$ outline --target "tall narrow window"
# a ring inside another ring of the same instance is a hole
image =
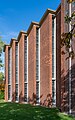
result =
[[[56,103],[56,32],[55,34],[56,28],[56,17],[55,19],[53,15],[52,22],[52,98],[54,106]]]
[[[64,14],[67,15],[69,14],[69,5],[67,1],[68,0],[64,0]]]
[[[75,1],[72,2],[72,7],[75,7]]]
[[[28,91],[28,86],[27,73],[27,53],[28,55],[27,50],[27,36],[25,36],[24,45],[24,100],[26,103],[28,99],[27,95],[28,97],[28,92],[27,89]]]
[[[11,94],[12,96],[11,91],[11,48],[9,48],[8,51],[8,100],[11,100]]]
[[[39,46],[40,48],[39,39],[39,28],[36,28],[36,102],[39,103],[40,97],[40,91],[39,93],[40,87],[40,77],[39,73],[40,71],[39,70],[40,66],[39,62],[40,60],[39,53],[40,55],[39,50],[40,52]]]
[[[69,5],[67,1],[68,0],[64,0],[64,17],[67,15],[69,15]],[[69,25],[65,22],[64,21],[65,26],[64,24],[64,32],[66,32],[66,33],[70,31],[68,31],[69,29]]]
[[[19,88],[18,81],[19,83],[18,78],[18,43],[16,42],[15,57],[15,72],[16,72],[15,76],[16,74],[15,79],[16,79],[15,84],[15,93],[16,91],[15,100],[18,101],[19,101],[19,98],[18,93],[19,95],[18,90]]]

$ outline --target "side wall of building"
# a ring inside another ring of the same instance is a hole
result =
[[[72,61],[72,58],[70,62],[70,59],[65,59],[68,57],[68,53],[64,55],[61,55],[61,81],[62,79],[61,93],[62,93],[61,98],[62,102],[61,100],[61,105],[62,111],[68,112],[71,113],[71,111],[74,115],[75,111],[75,101],[74,103],[75,99],[75,88],[74,90],[75,82],[75,74],[74,76],[75,68],[75,57]],[[73,2],[69,8],[69,4],[66,2],[68,1],[62,0],[61,5],[61,33],[65,32],[69,32],[69,25],[68,25],[64,22],[64,18],[66,15],[67,13],[69,16],[69,12],[73,12],[74,11]],[[71,43],[74,50],[75,50],[75,43],[73,40]],[[65,48],[64,47],[60,50],[64,51],[63,50],[65,51]],[[70,63],[71,65],[71,70],[69,70],[70,68]],[[71,6],[71,10],[70,8]]]
[[[75,56],[74,59],[71,60],[71,67],[72,65],[71,70],[71,80],[72,78],[71,87],[72,88],[71,91],[72,95],[71,96],[71,100],[72,106],[71,104],[72,114],[75,114]],[[74,51],[74,55],[75,53],[75,37],[73,37],[72,43],[72,47]],[[71,12],[74,12],[75,10],[75,1],[74,1],[71,6]],[[72,21],[75,22],[75,19]]]
[[[40,99],[41,99],[40,101],[42,105],[48,105],[46,106],[50,105],[50,107],[52,103],[51,99],[52,101],[52,14],[49,13],[48,15],[43,22],[40,28]]]
[[[12,47],[11,45],[12,49],[12,100],[14,103],[15,99],[15,72],[16,74],[15,67],[15,50],[16,42],[14,40],[12,43]]]
[[[61,44],[60,46],[61,42],[61,8],[57,11],[56,16],[56,105],[59,109],[61,106],[61,71],[60,73],[61,69]]]
[[[66,54],[61,54],[61,110],[67,112],[67,113],[70,112],[70,106],[69,99],[70,101],[69,94],[70,96],[69,89],[70,91],[69,84],[70,86],[69,79],[70,79],[69,76],[69,71],[70,73],[69,69],[70,63],[69,59],[67,59],[69,55],[67,54],[69,53],[66,53],[65,48],[64,46],[61,50],[61,53],[63,50]],[[69,31],[69,27],[68,26],[65,22],[64,16],[65,18],[66,14],[69,14],[69,9],[67,1],[63,0],[62,0],[61,5],[61,34]]]
[[[20,39],[18,45],[19,43],[19,101],[22,102],[24,101],[24,38],[25,40],[24,35],[23,33]]]
[[[35,102],[36,90],[36,27],[34,24],[28,36],[28,97],[29,103],[34,103]]]
[[[8,101],[8,46],[6,46],[5,51],[5,101]]]
[[[71,80],[72,78],[71,87],[71,100],[72,106],[71,104],[72,113],[75,114],[75,58],[71,60]],[[75,38],[73,38],[72,45],[74,52],[75,55]]]

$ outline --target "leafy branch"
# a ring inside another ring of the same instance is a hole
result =
[[[61,47],[65,46],[66,53],[65,51],[62,51],[62,55],[63,54],[69,53],[68,59],[70,57],[73,59],[75,56],[75,54],[73,48],[71,44],[71,41],[74,40],[75,36],[75,11],[73,11],[73,14],[72,12],[71,17],[67,14],[65,17],[65,24],[66,22],[69,26],[70,23],[72,29],[70,29],[72,30],[66,33],[63,33],[61,37]],[[68,4],[69,3],[75,2],[75,0],[68,0]],[[71,48],[71,51],[68,50]]]

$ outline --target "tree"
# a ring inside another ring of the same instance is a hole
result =
[[[62,54],[66,54],[68,51],[69,55],[68,58],[71,57],[73,59],[75,56],[75,54],[71,44],[71,41],[74,40],[75,36],[75,11],[73,11],[73,14],[72,12],[70,17],[68,14],[65,16],[65,24],[66,22],[69,26],[70,23],[72,29],[68,32],[67,33],[63,33],[61,39],[61,47],[65,46],[66,50],[66,52],[62,51]],[[73,3],[71,2],[75,2],[75,0],[67,0],[68,4]],[[69,52],[70,47],[71,49]]]
[[[3,99],[4,97],[4,80],[3,82],[4,76],[4,74],[1,70],[0,75],[0,99]],[[0,39],[0,71],[2,67],[3,69],[4,65],[2,59],[3,49],[4,45],[4,41],[3,43],[1,36]]]
[[[3,65],[2,61],[2,55],[3,51],[4,43],[1,38],[0,36],[0,68],[5,66]]]
[[[3,43],[1,36],[0,38],[0,69],[4,67],[4,65],[2,61],[2,56],[3,52],[4,42]],[[3,80],[4,76],[4,73],[2,72],[0,72],[0,80]]]
[[[2,72],[0,72],[0,80],[1,82],[4,78],[4,73]]]

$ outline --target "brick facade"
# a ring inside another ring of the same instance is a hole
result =
[[[75,59],[74,57],[73,61],[71,58],[71,71],[69,70],[70,68],[69,69],[70,60],[65,58],[69,57],[68,56],[68,52],[67,54],[61,55],[61,107],[62,111],[66,111],[64,112],[75,114],[75,101],[74,103],[75,99],[75,91],[74,87],[75,81],[74,70],[75,72],[74,68],[75,70],[75,64],[74,66],[75,62],[74,63]],[[68,32],[69,30],[69,25],[68,25],[64,22],[64,18],[66,14],[69,14],[69,3],[68,5],[67,1],[63,0],[61,2],[61,24],[62,22],[61,27],[61,34],[64,32]],[[72,2],[71,7],[71,14],[74,10],[74,7]],[[73,49],[75,49],[74,44],[75,46],[75,42],[73,40],[72,43],[71,42]],[[62,51],[64,50],[65,52],[65,48],[64,47],[60,50]],[[71,84],[71,88],[69,88],[70,82]],[[69,75],[71,74],[71,81]],[[71,100],[70,102],[70,98],[71,96]]]
[[[28,35],[28,92],[29,102],[34,103],[36,94],[36,25],[33,24],[33,25]]]
[[[47,10],[41,19],[39,23],[35,22],[32,22],[29,27],[29,29],[25,32],[21,31],[17,39],[18,40],[12,39],[10,45],[12,49],[12,93],[12,101],[15,101],[15,86],[16,66],[15,52],[16,46],[16,41],[18,44],[18,63],[19,61],[18,68],[18,89],[19,101],[17,102],[25,102],[25,94],[27,94],[27,102],[31,103],[32,104],[36,104],[37,102],[36,94],[38,92],[40,96],[39,97],[40,101],[39,104],[42,105],[50,107],[52,107],[53,103],[53,94],[54,94],[56,98],[56,102],[55,105],[62,111],[67,112],[68,114],[69,110],[69,67],[69,59],[66,59],[68,55],[68,54],[61,55],[63,54],[61,54],[64,49],[65,51],[65,47],[61,48],[61,35],[62,33],[67,31],[68,33],[68,25],[64,23],[64,20],[65,12],[67,12],[68,6],[65,2],[66,1],[62,0],[60,5],[59,6],[56,11],[55,11],[48,9]],[[74,90],[75,80],[74,72],[75,66],[75,60],[74,58],[71,62],[72,67],[71,68],[71,89],[71,105],[72,113],[74,113],[75,111],[75,88]],[[6,45],[4,49],[5,53],[5,100],[8,101],[8,47],[10,46]],[[53,84],[55,83],[52,83],[53,77],[52,78],[53,52],[53,46],[52,48],[53,42],[53,37],[56,39],[56,76],[55,80],[56,84],[56,89],[54,87],[53,89]],[[40,43],[40,59],[38,60],[40,65],[37,65],[37,61],[36,63],[38,56],[36,59],[37,54],[36,45],[36,39],[38,39],[39,39]],[[39,71],[38,72],[40,71],[39,87],[37,87],[37,82],[36,77],[37,67],[39,67]],[[25,56],[25,37],[27,41],[27,56]],[[25,75],[25,72],[25,57],[27,57],[27,71]],[[55,28],[53,32],[53,19],[56,19],[56,23],[54,25]],[[37,27],[40,32],[38,34],[39,34],[39,38],[37,38],[36,32],[37,33]],[[25,77],[27,77],[27,88],[25,88]],[[55,30],[56,32],[55,36],[52,35]],[[56,90],[56,95],[53,92],[54,89]],[[72,43],[74,49],[75,42]],[[72,12],[74,9],[75,8],[72,8]]]
[[[68,68],[69,60],[65,58],[69,57],[68,56],[68,54],[64,54],[63,56],[61,53],[61,107],[62,111],[63,111],[67,112],[69,108],[68,107],[68,103],[69,105],[68,100],[68,94],[69,96],[68,89],[68,83],[69,79]],[[67,8],[68,10],[68,6],[65,4],[63,3],[66,1],[62,1],[61,6],[61,24],[62,22],[61,27],[61,35],[64,31],[65,33],[68,29],[68,26],[64,23],[65,11]],[[64,46],[62,49],[61,47],[61,52],[66,50],[65,49]]]
[[[19,42],[18,41],[19,49],[19,62],[20,60],[19,65],[19,101],[22,102],[24,101],[24,42],[26,33],[22,32],[21,31],[19,36],[21,37],[18,38]]]
[[[61,69],[61,64],[60,66],[61,62],[61,48],[60,44],[61,34],[61,6],[59,6],[56,13],[56,100],[57,98],[56,103],[57,107],[60,108],[61,106],[61,71],[60,73]]]
[[[47,105],[50,104],[51,106],[52,92],[52,14],[49,13],[47,17],[45,19],[41,25],[40,30],[40,86],[41,86],[40,90],[41,100],[41,104]],[[49,103],[48,101],[49,98]]]
[[[10,40],[13,42],[11,42],[12,52],[12,57],[11,55],[12,59],[12,99],[13,103],[15,100],[15,73],[16,75],[15,66],[15,45],[16,47],[15,43],[16,45],[16,40],[14,39]]]
[[[5,47],[5,101],[8,101],[8,48],[11,46],[7,45]]]

